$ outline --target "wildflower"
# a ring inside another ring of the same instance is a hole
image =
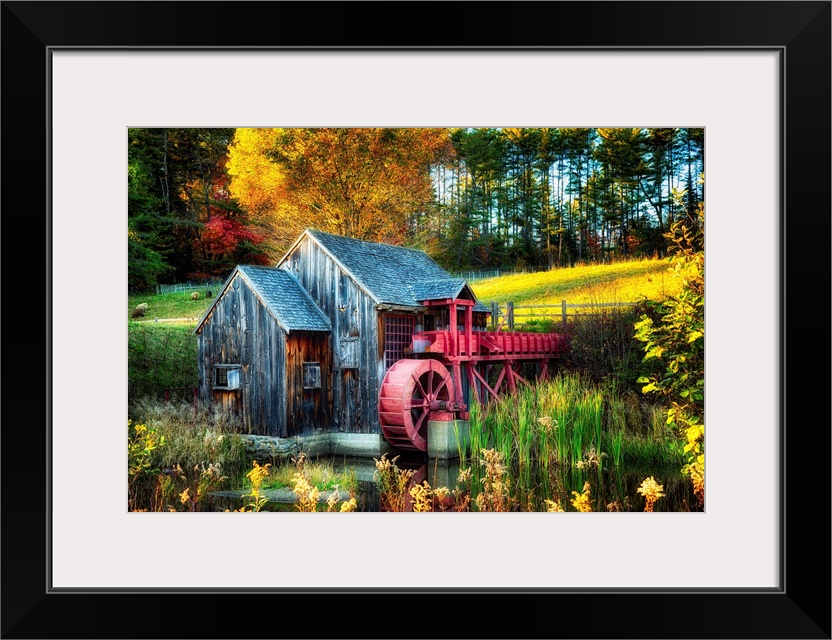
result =
[[[577,462],[575,467],[579,469],[590,468],[596,468],[600,466],[603,458],[607,456],[607,454],[603,452],[600,454],[597,453],[593,444],[588,451],[584,453],[584,459]]]
[[[558,422],[554,419],[549,416],[543,416],[536,421],[543,426],[545,430],[550,431],[558,428]]]
[[[334,511],[338,503],[339,493],[337,489],[332,491],[326,502],[327,504],[327,511],[330,512]]]
[[[342,503],[340,508],[340,512],[354,512],[357,507],[357,503],[355,498],[351,497],[349,501],[346,501]]]
[[[693,485],[694,493],[700,506],[704,506],[704,455],[698,455],[694,461],[686,465],[682,470],[684,474],[690,476]]]
[[[559,501],[555,501],[547,499],[546,498],[545,502],[547,506],[546,512],[564,512],[564,510],[561,506]]]
[[[186,504],[189,500],[190,499],[189,494],[190,488],[187,488],[182,492],[179,494],[181,504]]]
[[[410,490],[410,494],[413,499],[413,512],[428,512],[432,511],[431,497],[433,492],[431,490],[429,485],[426,480],[422,485],[416,485]]]
[[[577,491],[572,491],[572,493],[575,497],[571,502],[577,511],[582,512],[591,512],[592,510],[590,500],[590,485],[587,481],[584,485],[582,493],[578,493]]]
[[[293,490],[297,497],[297,506],[299,511],[304,512],[313,512],[317,510],[317,504],[320,492],[316,487],[312,485],[304,474],[300,473],[295,473],[293,477],[293,482],[294,486]]]
[[[637,488],[637,492],[644,496],[646,501],[644,512],[653,512],[655,503],[657,502],[659,498],[664,496],[663,489],[663,485],[659,485],[655,480],[653,476],[651,476],[644,480],[641,485]]]

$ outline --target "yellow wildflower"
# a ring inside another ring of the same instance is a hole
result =
[[[657,502],[659,498],[664,496],[663,489],[663,485],[659,485],[652,475],[642,482],[642,484],[638,487],[637,492],[644,496],[646,500],[645,512],[653,512],[655,503]]]
[[[353,496],[349,501],[346,501],[342,503],[340,508],[340,512],[353,512],[357,509],[357,504],[356,500]]]
[[[592,510],[590,499],[590,484],[586,481],[581,494],[576,491],[572,491],[572,493],[575,497],[571,502],[577,511],[582,512],[591,512]]]
[[[559,501],[555,501],[547,499],[546,498],[545,502],[547,506],[546,512],[564,512],[564,510],[561,506]]]

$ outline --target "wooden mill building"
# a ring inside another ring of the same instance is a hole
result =
[[[368,242],[306,229],[274,267],[237,266],[197,325],[200,398],[218,403],[240,416],[249,433],[280,438],[304,437],[322,433],[363,435],[370,454],[379,452],[372,444],[383,442],[378,413],[379,388],[386,370],[405,355],[414,332],[445,328],[448,322],[447,311],[423,304],[430,300],[463,299],[475,301],[474,322],[484,328],[489,310],[478,301],[466,281],[453,278],[423,251]]]

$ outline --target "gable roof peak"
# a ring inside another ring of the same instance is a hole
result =
[[[327,332],[331,331],[331,324],[329,320],[312,299],[309,294],[289,271],[261,265],[237,264],[212,303],[201,318],[193,332],[198,333],[231,283],[238,275],[255,294],[267,310],[287,333],[293,331],[306,331]]]

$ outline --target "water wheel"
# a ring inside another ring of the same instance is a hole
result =
[[[383,435],[390,444],[400,450],[427,451],[427,420],[452,420],[454,407],[454,389],[450,373],[439,361],[431,359],[402,359],[393,364],[388,370],[381,385],[379,396],[379,416]]]

